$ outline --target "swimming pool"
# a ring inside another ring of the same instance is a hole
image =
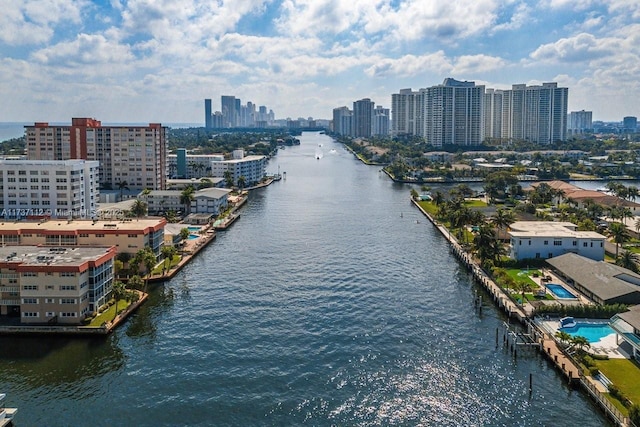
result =
[[[591,343],[595,343],[599,341],[603,338],[616,332],[607,324],[603,323],[577,323],[576,326],[569,328],[562,328],[559,330],[569,334],[573,336],[582,336],[586,338]]]
[[[199,236],[194,234],[190,234],[188,238],[189,240],[193,240],[198,238]]]
[[[191,226],[189,226],[187,227],[190,232],[197,232],[201,230],[201,227]]]
[[[567,290],[562,286],[558,284],[547,284],[546,287],[553,295],[560,299],[577,299],[577,296]]]

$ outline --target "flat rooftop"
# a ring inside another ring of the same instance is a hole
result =
[[[541,237],[560,238],[564,237],[602,239],[606,237],[594,231],[580,231],[576,230],[577,226],[573,223],[567,222],[537,221],[518,221],[511,224],[509,234],[515,237]]]
[[[95,247],[60,247],[38,246],[6,246],[0,248],[0,263],[8,262],[31,266],[55,265],[62,266],[79,266],[89,261],[94,261],[108,253],[112,250],[113,246]]]
[[[122,220],[71,220],[73,221],[61,220],[31,221],[8,221],[0,222],[0,233],[5,233],[10,230],[14,232],[9,234],[18,234],[19,231],[28,232],[40,230],[47,231],[61,231],[65,232],[80,231],[87,231],[94,232],[102,230],[128,231],[133,230],[144,230],[149,228],[153,228],[157,229],[163,227],[166,221],[163,217],[147,217],[142,219],[133,218]]]

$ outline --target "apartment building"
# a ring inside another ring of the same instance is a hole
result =
[[[128,219],[120,221],[75,220],[71,221],[57,220],[7,222],[0,222],[0,246],[33,245],[43,245],[67,247],[72,246],[86,247],[104,245],[115,247],[117,252],[133,254],[146,247],[150,247],[159,258],[164,233],[164,228],[167,222],[164,218],[145,218],[143,219]]]
[[[0,220],[7,220],[34,217],[69,218],[96,218],[96,208],[99,197],[98,179],[99,162],[82,160],[0,160]]]
[[[50,247],[23,245],[0,247],[0,315],[15,315],[19,313],[21,324],[78,324],[90,313],[95,311],[109,300],[113,282],[116,248],[107,246],[97,247]]]
[[[245,187],[259,182],[266,176],[266,166],[267,160],[266,156],[253,155],[249,156],[244,156],[244,150],[233,150],[233,159],[229,160],[211,162],[211,176],[225,178],[225,174],[228,170],[235,185],[239,185],[239,177],[244,177]]]
[[[151,123],[147,126],[103,126],[99,120],[88,118],[73,118],[71,125],[50,125],[45,122],[37,122],[32,126],[25,126],[28,160],[59,160],[80,159],[100,161],[100,165],[98,182],[104,188],[117,189],[120,183],[125,182],[130,189],[166,189],[166,174],[167,128],[158,123]]]

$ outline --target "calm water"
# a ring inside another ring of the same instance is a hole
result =
[[[479,315],[472,304],[476,290],[467,274],[449,254],[445,241],[409,203],[409,187],[392,184],[377,168],[364,166],[324,135],[304,133],[299,147],[287,147],[269,164],[269,172],[286,171],[286,179],[253,193],[238,222],[224,233],[171,282],[153,290],[151,301],[109,338],[94,340],[30,338],[0,338],[0,391],[7,392],[10,404],[20,407],[18,426],[125,425],[148,426],[177,425],[219,426],[340,425],[515,426],[607,426],[607,422],[580,392],[569,390],[553,368],[535,353],[521,353],[517,361],[494,340],[504,318],[488,304]],[[533,393],[528,393],[529,373],[533,374]],[[319,147],[323,158],[315,159]]]

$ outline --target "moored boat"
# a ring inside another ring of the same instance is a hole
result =
[[[12,425],[14,417],[17,412],[17,408],[9,408],[5,407],[5,402],[6,394],[0,393],[0,427],[4,427],[7,426]]]

